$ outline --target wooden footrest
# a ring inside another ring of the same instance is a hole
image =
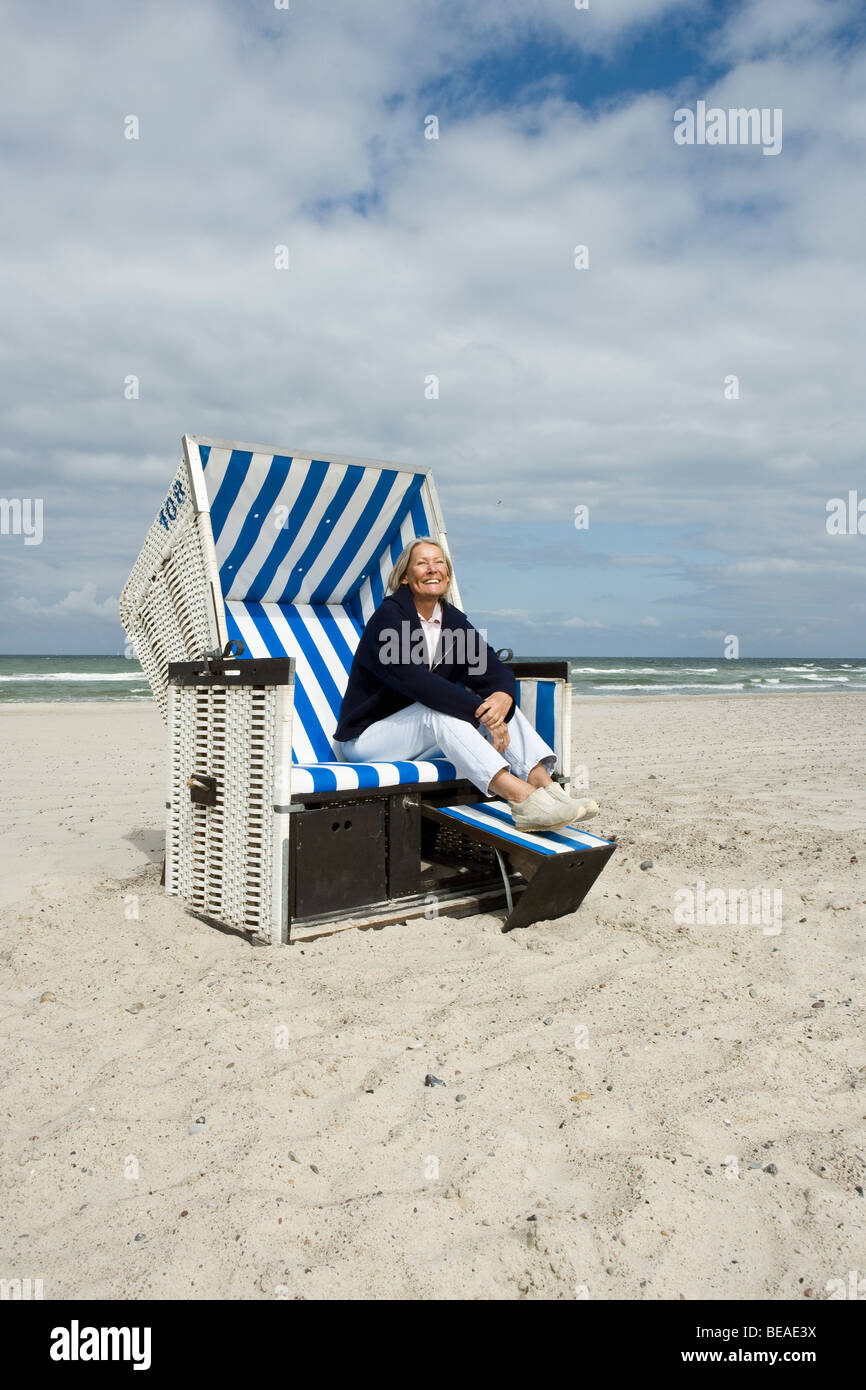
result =
[[[615,850],[616,843],[575,827],[546,832],[529,832],[516,829],[507,802],[495,801],[438,806],[421,802],[422,816],[452,826],[473,841],[487,845],[509,860],[511,867],[527,880],[527,886],[510,908],[502,930],[528,926],[537,921],[553,919],[576,910]],[[507,876],[504,875],[506,893],[510,894]]]

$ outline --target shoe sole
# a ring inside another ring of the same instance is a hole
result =
[[[512,811],[512,819],[515,829],[522,831],[533,833],[539,833],[552,832],[563,828],[568,822],[561,820],[553,822],[533,823],[535,822],[528,823],[517,821]]]
[[[514,830],[520,830],[522,835],[552,835],[557,830],[564,830],[570,821],[560,821],[554,826],[514,826]]]

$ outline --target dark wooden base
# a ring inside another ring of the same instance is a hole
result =
[[[484,829],[459,824],[445,814],[446,807],[479,801],[479,792],[468,782],[387,791],[377,796],[316,796],[293,815],[290,848],[290,941],[356,927],[369,928],[420,917],[455,916],[486,912],[504,913],[504,932],[576,911],[614,851],[614,843],[551,855],[516,846]]]

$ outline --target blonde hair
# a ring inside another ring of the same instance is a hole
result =
[[[440,542],[429,536],[420,536],[411,541],[403,550],[392,570],[388,579],[387,593],[392,594],[397,591],[408,572],[414,550],[418,546],[422,544],[431,544],[437,547],[441,552],[445,561],[448,577],[448,585],[444,597],[446,601],[452,602],[452,594],[453,567],[449,556]]]

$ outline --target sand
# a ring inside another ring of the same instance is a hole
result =
[[[620,848],[578,913],[503,936],[493,915],[414,922],[287,947],[256,946],[202,924],[159,888],[164,790],[164,734],[155,706],[133,704],[2,706],[4,793],[2,812],[2,1258],[4,1277],[42,1278],[45,1298],[821,1299],[866,1264],[866,1053],[863,1023],[866,697],[848,694],[577,699],[575,754],[603,811],[592,827],[619,834]],[[765,889],[763,921],[689,921],[684,890],[701,881],[710,889]],[[447,1084],[425,1088],[427,1071]]]

